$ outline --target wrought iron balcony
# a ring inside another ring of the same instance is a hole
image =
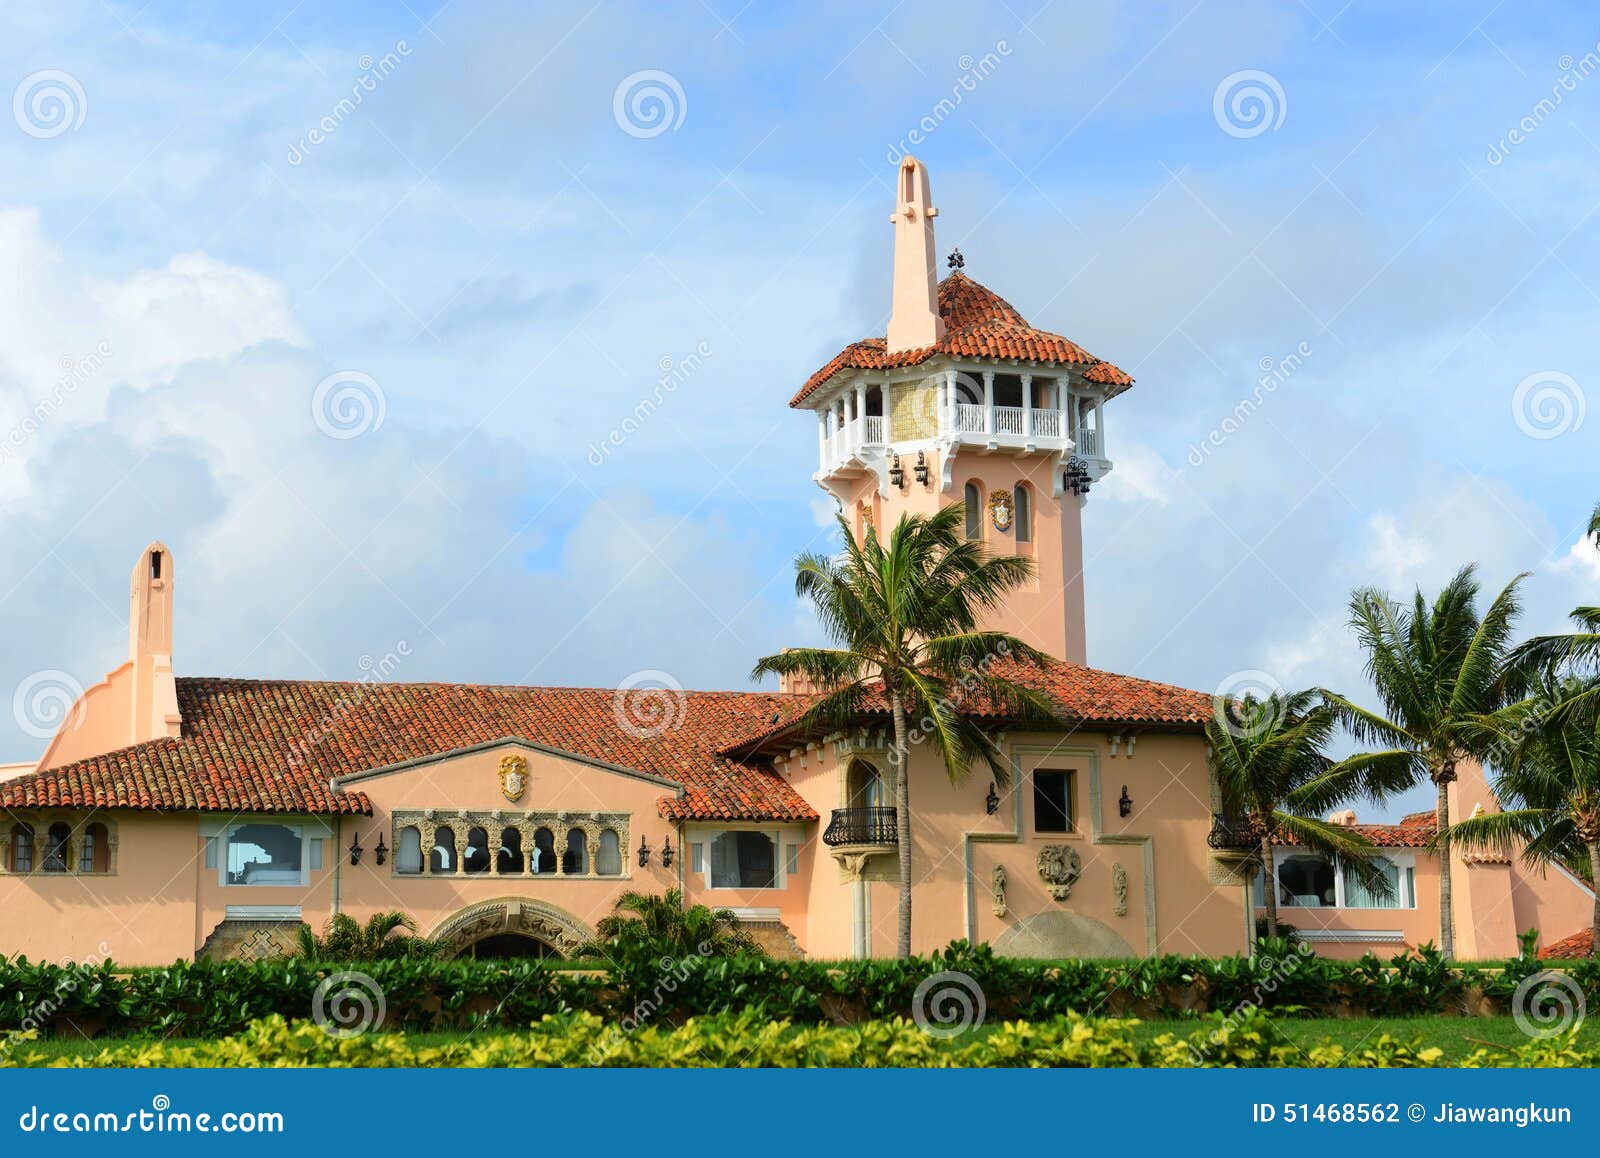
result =
[[[830,847],[860,845],[895,847],[898,842],[895,808],[889,807],[857,807],[832,810],[830,823],[823,836],[824,843]]]
[[[1215,850],[1247,851],[1252,852],[1259,848],[1260,842],[1250,827],[1222,816],[1214,816],[1213,824],[1207,839],[1208,846]]]

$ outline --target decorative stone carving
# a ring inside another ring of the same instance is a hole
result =
[[[515,753],[504,756],[499,762],[498,773],[502,793],[508,801],[515,803],[522,798],[526,790],[528,764],[525,756]]]
[[[547,811],[508,812],[460,810],[448,815],[449,823],[428,821],[427,817],[436,810],[400,810],[392,814],[391,845],[399,847],[400,832],[409,826],[418,829],[423,855],[423,874],[394,874],[398,876],[433,875],[513,876],[520,875],[596,877],[595,865],[602,832],[610,830],[617,834],[620,850],[629,848],[631,813],[602,811],[586,813]],[[464,862],[468,833],[472,827],[482,828],[487,836],[491,859],[488,872],[464,874]],[[431,869],[431,852],[437,827],[451,827],[456,855],[451,867],[438,875]],[[499,853],[507,827],[522,833],[523,868],[520,873],[502,873]],[[574,829],[584,832],[587,844],[585,871],[568,873],[564,864],[567,834]],[[543,873],[534,873],[535,832],[542,827],[551,830],[554,843],[554,864],[542,863]],[[628,876],[625,856],[621,873],[609,875],[611,879]]]
[[[1048,887],[1053,899],[1060,901],[1068,899],[1073,885],[1081,874],[1081,859],[1077,851],[1069,846],[1052,844],[1041,847],[1037,855],[1036,865],[1039,875]]]
[[[1114,863],[1112,874],[1113,910],[1116,916],[1126,916],[1129,910],[1128,901],[1128,876],[1126,871],[1120,863]]]
[[[1006,871],[1002,865],[996,864],[993,868],[991,876],[992,909],[994,916],[998,918],[1006,916],[1008,911],[1005,893],[1007,878]]]
[[[579,945],[593,937],[593,932],[582,921],[556,906],[527,898],[500,898],[470,906],[448,918],[432,932],[430,939],[447,942],[459,949],[490,936],[505,933],[522,934],[543,942],[564,956],[570,956]]]

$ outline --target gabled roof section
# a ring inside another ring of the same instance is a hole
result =
[[[614,689],[447,684],[418,684],[181,678],[176,681],[184,734],[0,782],[0,808],[91,807],[184,811],[371,813],[367,795],[331,784],[333,779],[516,737],[588,760],[639,772],[683,786],[680,794],[661,802],[665,815],[715,819],[815,821],[817,813],[767,765],[733,762],[721,749],[788,710],[796,698],[775,693],[685,692],[661,731],[631,726]]]
[[[1069,338],[1032,327],[1007,301],[957,270],[945,278],[938,287],[939,309],[947,327],[944,338],[932,346],[888,354],[886,337],[868,338],[848,345],[811,376],[789,404],[797,408],[836,374],[847,369],[878,370],[914,365],[939,355],[964,358],[1011,359],[1049,365],[1077,366],[1085,379],[1114,388],[1113,393],[1132,384],[1133,379],[1118,367],[1093,356]]]

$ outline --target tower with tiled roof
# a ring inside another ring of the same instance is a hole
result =
[[[950,274],[938,281],[931,189],[925,165],[907,155],[897,172],[892,305],[886,335],[849,344],[809,378],[790,404],[818,414],[819,467],[814,478],[839,504],[859,536],[869,524],[886,533],[904,512],[928,513],[955,501],[966,504],[968,536],[981,539],[994,551],[1033,557],[1037,578],[1011,598],[993,623],[1054,656],[1086,662],[1081,512],[1091,489],[1111,468],[1105,445],[1105,403],[1133,384],[1129,375],[1062,336],[1032,327],[1009,303],[967,275],[959,249],[949,256]]]

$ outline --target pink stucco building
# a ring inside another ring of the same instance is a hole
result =
[[[175,640],[183,636],[177,559],[159,542],[138,557],[130,581],[129,659],[81,697],[38,761],[0,768],[0,953],[141,963],[282,952],[299,923],[401,909],[425,932],[480,955],[564,954],[587,935],[623,891],[682,887],[689,900],[732,909],[774,950],[833,959],[894,951],[897,831],[890,805],[887,714],[868,710],[848,732],[818,737],[799,730],[805,691],[735,692],[389,683],[382,663],[362,682],[213,679],[180,675]],[[818,468],[814,476],[858,530],[963,501],[972,537],[1036,560],[1038,578],[997,613],[997,623],[1059,659],[1035,678],[1057,705],[1058,727],[1023,732],[991,717],[1014,772],[1004,787],[978,771],[956,785],[923,747],[911,756],[917,950],[965,937],[1013,954],[1053,957],[1242,952],[1253,930],[1259,884],[1220,823],[1204,735],[1208,695],[1088,668],[1080,510],[1110,468],[1105,410],[1133,381],[1063,336],[1042,332],[959,267],[939,281],[927,170],[907,157],[897,171],[892,309],[886,336],[851,343],[805,382],[790,404],[817,414]],[[1438,920],[1428,817],[1364,827],[1390,849],[1397,896],[1379,907],[1332,865],[1284,848],[1273,873],[1287,919],[1329,953],[1392,950],[1434,938]],[[1502,858],[1473,858],[1457,872],[1459,942],[1464,956],[1508,956],[1521,929],[1540,927],[1551,941],[1586,925],[1593,895],[1575,878],[1532,874]],[[1479,773],[1458,784],[1458,809],[1496,806]]]

